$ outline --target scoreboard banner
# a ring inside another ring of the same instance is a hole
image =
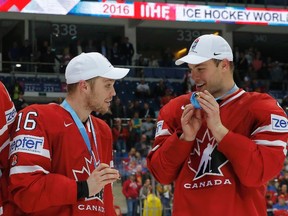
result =
[[[0,12],[12,12],[31,13],[42,14],[65,15],[75,15],[92,16],[116,18],[123,18],[149,20],[183,21],[188,22],[198,22],[221,23],[263,25],[288,26],[288,9],[264,8],[236,7],[228,6],[209,6],[203,5],[181,4],[158,3],[146,2],[134,2],[112,1],[91,1],[69,0],[0,0]]]

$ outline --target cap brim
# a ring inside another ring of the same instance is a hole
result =
[[[116,68],[114,67],[113,69],[106,73],[101,76],[102,77],[110,79],[114,79],[115,80],[124,78],[128,73],[131,70],[127,68]]]
[[[197,56],[193,55],[190,54],[189,56],[189,54],[175,61],[176,66],[177,65],[180,65],[184,63],[193,64],[199,64],[204,62],[210,60],[210,58]]]

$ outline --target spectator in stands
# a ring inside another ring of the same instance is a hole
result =
[[[132,43],[131,44],[128,37],[125,37],[123,40],[123,41],[121,45],[121,54],[123,58],[123,65],[132,65],[132,59],[134,55],[134,47]]]
[[[39,71],[40,72],[54,73],[55,72],[54,68],[55,66],[55,60],[57,60],[60,64],[61,62],[61,58],[60,60],[50,46],[48,46],[46,52],[42,53],[39,60],[40,60],[41,63]]]
[[[267,182],[278,174],[283,167],[287,151],[286,147],[288,136],[288,124],[284,124],[282,131],[275,129],[275,121],[287,122],[287,116],[279,106],[276,100],[267,94],[246,92],[235,84],[233,76],[234,69],[232,49],[226,40],[221,36],[210,34],[205,34],[194,40],[187,55],[177,60],[176,64],[188,63],[192,76],[196,83],[197,94],[180,95],[161,108],[158,119],[154,145],[147,158],[147,166],[157,181],[163,184],[175,183],[173,205],[173,215],[255,215],[259,216],[266,215],[266,208],[264,192]],[[216,205],[207,205],[207,196],[209,201]],[[222,183],[216,184],[215,179]],[[228,202],[235,203],[227,206]]]
[[[71,56],[74,57],[81,54],[84,50],[82,44],[83,43],[82,40],[75,37],[76,38],[73,38],[70,42],[69,47]]]
[[[245,53],[244,52],[240,52],[239,56],[239,60],[236,62],[235,63],[235,70],[238,74],[241,81],[243,81],[245,76],[249,75],[247,73],[247,71],[249,66],[248,61],[245,56]]]
[[[136,151],[138,151],[141,155],[142,157],[146,157],[151,149],[150,143],[148,139],[147,141],[147,136],[146,134],[142,134],[141,136],[140,134],[140,139],[139,141],[135,143],[135,147]]]
[[[143,157],[140,152],[136,151],[135,155],[135,159],[137,166],[140,165],[142,170],[140,171],[142,171],[142,175],[147,173],[147,164],[146,157]]]
[[[11,91],[12,99],[13,100],[17,100],[19,98],[20,94],[24,94],[24,89],[23,84],[20,83],[20,81],[16,80],[12,88],[12,93]]]
[[[279,195],[278,197],[278,201],[277,203],[273,205],[273,210],[274,216],[288,216],[288,206],[286,202],[285,197],[283,195]]]
[[[145,83],[145,79],[142,78],[138,84],[137,82],[136,91],[135,93],[137,97],[141,99],[148,98],[150,97],[150,94],[151,92],[149,84],[146,81]]]
[[[162,54],[162,61],[160,65],[160,66],[165,67],[173,67],[174,54],[173,53],[170,47],[166,47],[163,53]]]
[[[167,104],[171,99],[175,98],[175,95],[173,94],[173,90],[169,88],[168,89],[167,88],[164,96],[160,98],[160,108]]]
[[[252,62],[251,66],[252,64],[253,72],[255,73],[255,77],[258,79],[264,79],[265,76],[264,76],[262,72],[263,66],[263,64],[262,53],[259,51],[258,50],[255,56],[252,61]]]
[[[154,88],[153,93],[157,98],[162,97],[165,95],[167,87],[163,79],[160,79],[157,84],[156,84]]]
[[[288,202],[288,185],[283,183],[281,184],[279,184],[279,188],[278,193],[279,195],[283,195],[286,202]]]
[[[111,106],[112,117],[115,118],[124,118],[126,116],[125,111],[124,105],[122,104],[121,100],[117,95],[113,100]]]
[[[111,63],[115,65],[121,65],[121,61],[120,56],[121,58],[121,52],[119,47],[118,42],[114,42],[110,52],[111,53],[110,60],[111,58]]]
[[[185,93],[183,94],[191,92],[195,90],[195,82],[192,78],[191,75],[191,71],[187,70],[184,75],[183,82],[182,81],[183,88],[183,92],[181,93]]]
[[[135,147],[131,147],[128,154],[129,160],[130,161],[135,161],[137,157],[136,154],[137,152]]]
[[[129,177],[129,179],[125,180],[123,184],[122,191],[122,192],[126,199],[127,207],[127,216],[136,216],[137,214],[137,210],[139,193],[141,186],[142,185],[137,184],[136,179],[135,173],[132,173]]]
[[[66,68],[68,64],[72,58],[72,53],[71,55],[69,46],[65,47],[64,46],[61,62],[61,68],[60,72],[63,73],[65,73]]]
[[[266,200],[267,216],[273,216],[273,205],[276,204],[277,200],[277,196],[278,196],[277,190],[274,183],[274,179],[268,182],[267,189],[265,196]]]
[[[141,130],[142,134],[145,134],[146,135],[148,140],[154,139],[153,138],[155,135],[155,128],[156,126],[154,122],[153,121],[153,120],[149,114],[142,122]]]
[[[272,68],[270,76],[273,82],[274,81],[282,81],[284,77],[284,74],[282,66],[283,64],[278,61],[275,61]]]
[[[142,108],[140,104],[140,101],[138,100],[134,100],[132,101],[128,101],[128,104],[126,114],[128,118],[132,118],[134,117],[134,113],[136,112],[140,113],[140,112]]]
[[[171,203],[173,195],[172,192],[172,188],[171,184],[165,185],[167,184],[161,186],[163,187],[162,192],[160,195],[160,199],[163,207],[163,214],[161,215],[166,216],[171,216]]]
[[[24,97],[24,93],[22,90],[21,93],[20,91],[17,99],[13,99],[13,102],[15,106],[17,112],[18,112],[28,106],[28,104],[25,99]]]
[[[142,119],[139,118],[139,112],[135,112],[133,117],[134,118],[130,119],[130,136],[132,144],[134,141],[134,143],[138,141],[141,134]]]
[[[273,67],[271,71],[269,72],[271,73],[270,75],[271,79],[270,84],[270,89],[273,90],[283,90],[283,82],[282,84],[284,77],[284,72],[282,67],[282,63],[275,61],[273,65]]]
[[[14,41],[8,52],[8,55],[9,61],[13,62],[11,64],[12,70],[16,70],[16,62],[17,64],[20,60],[21,56],[21,50],[19,46],[17,41]]]
[[[284,164],[284,166],[282,172],[281,178],[279,178],[279,185],[280,187],[284,184],[288,185],[288,177],[287,162],[287,157],[286,160]]]
[[[139,77],[144,78],[144,67],[147,67],[148,66],[148,62],[146,60],[143,56],[142,54],[139,54],[138,58],[135,63],[135,66],[137,66],[135,69],[135,77]]]
[[[167,88],[167,87],[163,79],[160,79],[156,85],[155,86],[153,90],[152,94],[154,97],[155,107],[160,107],[160,103],[161,97],[163,97],[165,95]]]
[[[270,79],[271,70],[272,70],[274,64],[273,63],[272,57],[268,56],[263,63],[263,73],[264,79]]]
[[[109,49],[108,48],[105,40],[102,40],[100,46],[99,50],[101,54],[105,56],[107,58],[109,58],[110,54],[109,56]]]
[[[42,45],[40,45],[39,52],[40,52],[39,55],[40,56],[46,53],[47,53],[48,47],[50,47],[50,45],[48,41],[49,40],[44,40],[42,43]]]
[[[248,66],[251,66],[254,56],[254,49],[255,48],[251,47],[245,50],[245,54],[244,54],[248,64]]]
[[[153,55],[152,55],[149,61],[149,62],[148,66],[151,67],[159,67],[159,59],[158,59]]]
[[[144,102],[143,107],[140,111],[139,116],[141,118],[147,118],[147,116],[150,116],[151,118],[155,118],[155,110],[151,107],[150,106],[148,102]]]
[[[94,52],[98,51],[97,48],[96,41],[92,40],[94,39],[89,39],[87,45],[85,47],[85,52]]]
[[[139,197],[141,204],[140,206],[143,208],[144,204],[144,201],[147,197],[150,192],[151,191],[152,191],[151,179],[149,178],[147,178],[141,188],[139,193]]]
[[[21,55],[21,50],[19,46],[17,41],[14,41],[11,48],[9,49],[8,56],[10,61],[16,62],[20,61]]]
[[[110,127],[111,129],[113,125],[113,119],[112,114],[110,106],[108,110],[105,114],[104,112],[104,114],[99,112],[94,112],[94,111],[91,113],[92,115],[105,121]]]
[[[127,146],[126,148],[128,138],[129,136],[129,132],[128,128],[123,126],[121,118],[115,118],[114,120],[114,124],[112,128],[113,144],[115,150],[120,153],[124,153],[127,152]]]
[[[146,216],[162,216],[162,206],[160,198],[153,193],[151,188],[147,196],[148,197],[144,200],[144,204],[143,215]]]
[[[32,67],[32,65],[28,63],[30,63],[32,59],[32,47],[29,40],[25,38],[24,43],[21,49],[21,61],[25,63],[23,63],[23,68],[25,72],[31,71]]]

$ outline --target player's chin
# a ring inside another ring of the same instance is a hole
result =
[[[104,106],[100,109],[102,110],[99,110],[99,113],[103,114],[102,115],[106,114],[109,110],[109,106]]]

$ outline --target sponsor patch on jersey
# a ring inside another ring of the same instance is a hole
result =
[[[5,110],[6,121],[9,126],[14,120],[17,114],[15,107],[13,106],[12,108],[6,111]]]
[[[272,127],[272,131],[275,131],[288,132],[288,121],[286,117],[273,114],[271,114],[271,121]]]
[[[10,156],[15,153],[19,152],[31,154],[42,155],[43,151],[44,142],[44,138],[42,137],[27,135],[18,135],[20,136],[16,136],[10,144]]]

